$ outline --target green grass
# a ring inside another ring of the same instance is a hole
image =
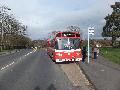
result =
[[[103,56],[104,57],[111,61],[120,65],[120,48],[100,48],[100,52]]]

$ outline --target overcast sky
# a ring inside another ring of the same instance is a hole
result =
[[[102,28],[105,24],[105,22],[104,18],[108,13],[111,14],[112,10],[109,6],[115,3],[115,1],[120,1],[120,0],[0,0],[0,4],[8,6],[12,10],[10,11],[11,15],[13,13],[14,15],[19,21],[28,26],[28,32],[29,36],[33,39],[38,39],[46,37],[48,33],[54,30],[58,30],[60,31],[65,30],[68,26],[73,25],[80,27],[82,31],[81,31],[83,35],[83,39],[87,37],[87,27],[90,26],[94,26],[95,28],[95,36],[91,36],[93,37],[97,37],[97,38],[101,37]]]

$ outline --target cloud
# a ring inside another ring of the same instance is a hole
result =
[[[76,10],[72,11],[64,12],[57,17],[51,24],[49,27],[50,27],[48,30],[50,30],[50,28],[51,28],[51,32],[53,30],[64,30],[67,26],[74,25],[78,26],[80,27],[82,31],[81,32],[83,33],[83,37],[84,35],[86,39],[87,37],[87,28],[90,26],[94,26],[95,28],[95,36],[93,37],[101,37],[102,29],[105,24],[105,19],[104,21],[105,16],[109,13],[111,13],[112,9],[111,10],[110,5],[114,4],[114,0],[112,0],[108,2],[102,0],[100,1],[99,1],[94,5],[89,8],[83,9],[84,10],[79,9],[81,10]]]
[[[11,8],[11,13],[13,13],[17,19],[21,21],[23,24],[28,25],[29,32],[30,36],[34,39],[40,38],[46,36],[47,36],[48,32],[50,32],[54,30],[63,30],[67,27],[71,25],[75,25],[80,27],[84,36],[86,36],[87,27],[91,25],[96,27],[96,36],[94,37],[99,37],[101,36],[102,28],[105,24],[105,22],[104,18],[107,14],[112,12],[112,10],[110,7],[110,5],[114,4],[116,0],[2,0],[0,4],[5,5]]]

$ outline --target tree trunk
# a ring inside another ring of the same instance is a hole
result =
[[[120,40],[119,42],[119,48],[120,46]]]
[[[114,48],[114,44],[116,40],[116,37],[114,35],[112,38],[112,45]]]

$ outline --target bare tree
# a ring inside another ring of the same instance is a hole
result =
[[[12,10],[4,6],[1,6],[0,9],[0,45],[5,46],[9,45],[10,47],[10,45],[15,46],[24,46],[31,40],[27,37],[26,36],[27,26],[23,25],[21,24],[23,23],[21,23],[16,19],[15,18],[13,15],[14,14],[8,14],[7,10]]]
[[[68,26],[67,29],[67,31],[80,32],[80,28],[77,26]]]

